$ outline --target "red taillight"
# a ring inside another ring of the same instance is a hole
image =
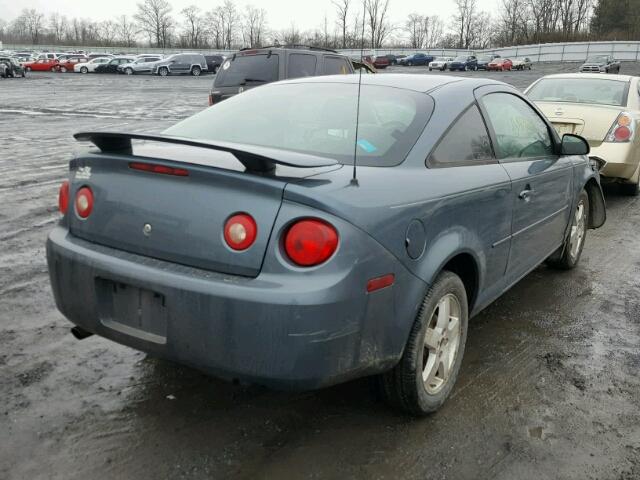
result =
[[[300,266],[313,266],[321,264],[331,257],[336,250],[338,245],[338,234],[335,228],[331,225],[321,220],[315,219],[305,219],[297,222],[290,227],[285,235],[284,246],[286,252],[289,258],[296,264]]]
[[[161,174],[179,176],[188,176],[189,172],[185,169],[179,168],[175,168],[157,164],[144,163],[140,162],[132,162],[128,164],[131,169]]]
[[[605,140],[607,142],[627,142],[631,140],[634,134],[635,128],[635,121],[628,112],[621,112],[609,131]]]
[[[631,135],[631,132],[629,128],[625,126],[620,126],[615,129],[614,133],[614,137],[616,141],[625,141],[629,139]]]
[[[84,219],[88,217],[91,213],[93,209],[94,200],[92,192],[89,187],[81,187],[76,194],[75,203],[76,212],[78,216]]]
[[[67,213],[68,208],[69,196],[69,181],[64,181],[60,187],[59,191],[58,202],[58,206],[59,210],[63,215]]]
[[[244,213],[240,213],[234,215],[227,220],[224,227],[224,238],[229,247],[238,251],[247,249],[255,242],[257,235],[257,226],[255,220],[248,214]]]

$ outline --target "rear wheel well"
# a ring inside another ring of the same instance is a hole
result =
[[[597,182],[593,177],[586,182],[584,189],[587,193],[589,200],[589,228],[598,228],[605,222],[606,214],[604,199]]]
[[[453,257],[446,263],[442,269],[454,273],[460,278],[464,285],[467,294],[469,311],[471,312],[476,299],[478,287],[478,268],[475,260],[470,254],[462,253]]]

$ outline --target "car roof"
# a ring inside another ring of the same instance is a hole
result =
[[[544,76],[540,80],[548,78],[572,79],[581,78],[585,78],[602,79],[618,81],[629,82],[633,79],[638,77],[627,75],[622,75],[620,74],[614,75],[603,73],[566,73],[562,74],[555,74]]]
[[[285,80],[276,83],[278,84],[311,83],[334,83],[357,84],[360,78],[363,85],[367,85],[384,86],[394,88],[399,88],[421,92],[427,92],[448,84],[457,84],[461,86],[479,86],[487,84],[503,84],[503,82],[487,79],[468,77],[462,77],[442,75],[406,74],[362,75],[361,75],[355,74],[322,76],[312,77],[307,77]]]

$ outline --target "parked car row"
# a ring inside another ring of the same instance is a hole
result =
[[[200,53],[182,53],[165,56],[157,54],[125,55],[72,53],[62,54],[49,52],[33,55],[23,52],[6,56],[19,64],[25,72],[34,71],[45,71],[65,73],[70,72],[87,74],[88,73],[119,73],[131,75],[136,74],[152,74],[163,76],[182,74],[190,74],[196,76],[206,73],[216,73],[225,58],[221,55],[204,55]],[[0,73],[6,71],[11,74],[10,60],[6,60],[7,65]]]

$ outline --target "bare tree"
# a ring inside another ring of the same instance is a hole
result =
[[[165,0],[145,0],[137,5],[138,11],[134,16],[138,23],[142,31],[146,33],[151,41],[158,47],[164,47],[168,46],[170,30],[173,24],[170,15],[172,8],[170,4]]]
[[[267,24],[266,17],[266,11],[261,8],[257,8],[251,5],[248,5],[245,10],[244,17],[244,22],[242,26],[242,33],[245,46],[252,47],[261,47]]]
[[[52,36],[54,43],[58,43],[62,41],[66,33],[67,25],[67,21],[65,17],[60,15],[59,13],[55,12],[50,15],[49,20],[49,30]]]
[[[457,10],[456,14],[453,21],[453,28],[456,32],[458,36],[458,48],[469,48],[472,38],[472,30],[473,20],[476,13],[476,0],[454,0]]]
[[[101,41],[104,45],[108,46],[112,46],[117,37],[117,23],[111,20],[107,20],[99,23],[99,33]]]
[[[347,48],[348,40],[348,16],[349,12],[350,0],[333,0],[332,2],[336,9],[337,20],[337,24],[339,29],[341,33],[341,45],[342,49]]]
[[[197,48],[201,46],[203,38],[205,34],[205,25],[202,12],[197,6],[191,4],[191,6],[184,8],[181,12],[185,19],[185,30],[188,46],[192,48]]]
[[[115,28],[117,36],[118,42],[127,47],[131,47],[135,45],[136,41],[136,35],[137,27],[134,23],[130,21],[126,15],[123,15],[117,20]]]
[[[369,29],[371,44],[372,49],[380,48],[389,34],[391,29],[387,18],[387,12],[389,4],[389,0],[364,0],[364,4],[367,15],[367,21]]]
[[[405,23],[405,30],[408,34],[409,44],[410,48],[417,49],[422,48],[425,43],[425,32],[423,27],[424,23],[424,16],[420,15],[416,13],[411,13],[408,17]]]
[[[220,16],[222,24],[223,40],[223,45],[227,50],[231,50],[233,46],[234,46],[238,36],[238,30],[241,23],[234,2],[231,0],[225,0],[220,10]]]
[[[44,15],[34,9],[23,9],[21,14],[19,24],[28,34],[32,44],[38,44],[44,29]]]

